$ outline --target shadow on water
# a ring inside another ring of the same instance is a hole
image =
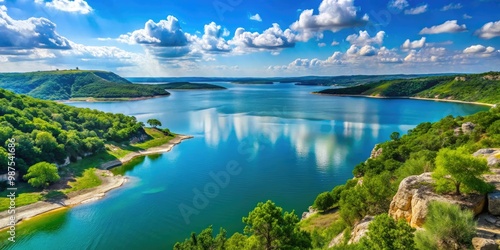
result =
[[[159,154],[154,154],[152,155],[142,156],[135,158],[128,162],[118,167],[109,170],[115,175],[124,175],[128,172],[130,172],[134,170],[134,168],[142,163],[146,160],[146,157],[149,161],[153,162],[157,161],[163,155]]]

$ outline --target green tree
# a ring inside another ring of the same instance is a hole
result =
[[[23,178],[28,181],[28,183],[34,187],[47,187],[51,183],[59,180],[60,178],[57,167],[53,164],[45,162],[41,162],[32,166],[28,169],[28,173]]]
[[[474,157],[468,154],[461,148],[454,150],[447,148],[443,148],[438,153],[436,159],[436,168],[432,176],[436,180],[437,190],[441,192],[449,190],[450,182],[454,185],[457,196],[461,193],[460,188],[463,185],[470,189],[485,193],[491,190],[492,187],[481,179],[481,175],[485,173],[489,170],[486,160],[484,159]]]
[[[293,211],[291,213],[287,212],[283,213],[282,208],[275,205],[276,204],[269,200],[265,203],[259,202],[256,208],[249,213],[248,217],[243,217],[243,221],[246,225],[244,231],[247,234],[253,235],[260,241],[263,248],[267,250],[276,249],[306,249],[311,248],[311,239],[308,233],[300,230],[297,224],[300,221]]]
[[[177,242],[174,246],[174,250],[207,250],[211,249],[216,250],[222,250],[226,249],[226,244],[227,240],[226,235],[227,233],[225,229],[221,228],[219,232],[214,239],[213,234],[213,230],[211,225],[209,227],[201,231],[199,235],[196,235],[196,233],[192,232],[190,237],[183,242]]]
[[[43,131],[36,134],[35,144],[43,151],[41,152],[47,153],[51,152],[57,148],[58,144],[56,139],[52,134],[48,132]]]
[[[334,203],[334,200],[331,195],[330,192],[324,192],[320,194],[319,194],[315,200],[314,203],[314,207],[316,207],[316,208],[324,211],[331,207]]]
[[[158,126],[162,126],[162,124],[159,120],[155,119],[148,119],[147,122],[151,127],[156,128]]]
[[[384,250],[415,250],[414,233],[415,229],[411,228],[405,221],[401,220],[397,222],[387,214],[383,212],[383,214],[376,216],[373,221],[369,224],[367,233],[360,243],[363,249]]]
[[[434,201],[429,204],[427,217],[423,227],[426,230],[417,231],[415,239],[416,245],[418,249],[469,249],[472,239],[476,232],[476,224],[472,211],[467,210],[463,210],[457,205],[441,202]]]
[[[398,141],[400,138],[400,133],[398,132],[393,132],[392,134],[391,132],[390,139],[394,141]]]

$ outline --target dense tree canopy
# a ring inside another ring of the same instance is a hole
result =
[[[141,123],[136,122],[136,118],[118,114],[105,113],[100,111],[73,107],[49,101],[44,101],[21,95],[0,89],[0,145],[6,150],[9,138],[15,138],[16,168],[22,175],[26,173],[29,167],[39,162],[62,163],[68,156],[73,161],[88,154],[93,154],[104,150],[104,144],[111,141],[118,142],[125,142],[136,135],[145,134]],[[0,167],[0,174],[7,172],[7,165],[3,163]]]

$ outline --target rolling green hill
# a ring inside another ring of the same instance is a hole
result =
[[[149,97],[169,94],[162,86],[146,84],[133,84],[127,80],[111,72],[88,70],[62,70],[60,71],[47,71],[24,73],[6,73],[0,74],[0,88],[8,89],[17,93],[24,94],[41,99],[58,100],[67,100],[73,98],[82,98],[86,97],[101,98],[130,98]]]
[[[344,95],[357,95],[387,97],[414,97],[465,101],[474,102],[480,102],[494,104],[500,103],[500,72],[490,72],[479,74],[469,74],[449,76],[435,76],[412,79],[404,79],[384,81],[345,88],[332,89],[328,89],[317,92],[321,94]]]

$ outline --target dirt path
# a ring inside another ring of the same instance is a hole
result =
[[[131,160],[136,157],[146,155],[162,153],[168,152],[176,145],[187,139],[192,138],[192,136],[177,135],[169,142],[161,146],[142,151],[131,153],[120,159],[102,164],[101,167],[106,170],[96,170],[96,174],[101,179],[102,183],[100,186],[71,193],[65,198],[52,201],[41,201],[21,207],[15,208],[16,223],[59,208],[75,206],[81,204],[102,198],[106,193],[123,185],[127,181],[127,177],[121,176],[114,176],[108,169],[112,167],[120,165]],[[10,215],[7,210],[0,212],[0,230],[8,227]]]

